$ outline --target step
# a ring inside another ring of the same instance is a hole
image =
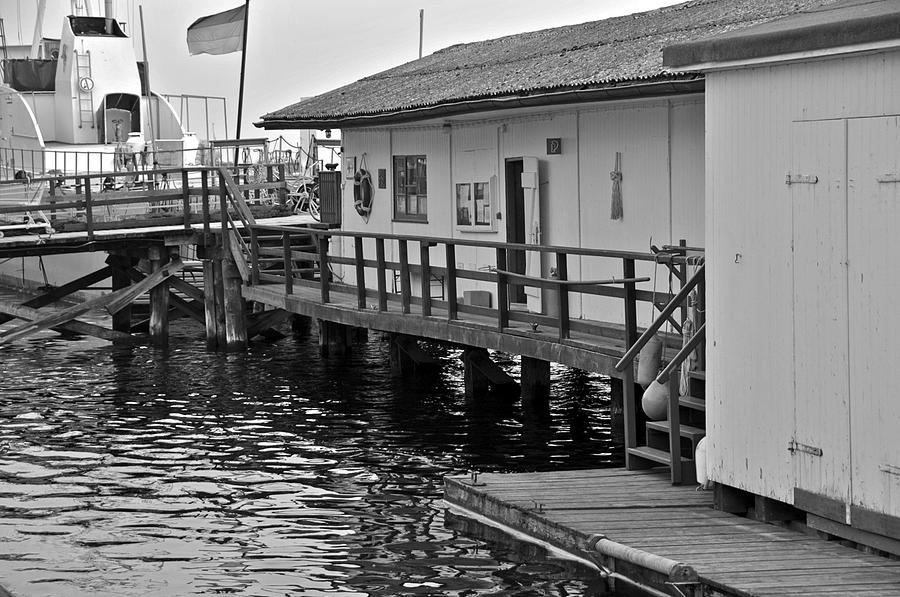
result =
[[[699,411],[706,411],[706,404],[705,399],[692,396],[688,395],[684,395],[679,397],[679,405],[687,408]]]
[[[705,382],[706,378],[706,370],[696,370],[689,372],[690,377],[695,378],[693,379],[701,380]]]
[[[670,465],[671,461],[669,452],[649,447],[650,446],[637,446],[639,447],[628,448],[627,452],[632,455],[637,456],[643,459],[667,465]]]
[[[681,424],[680,427],[680,436],[688,439],[694,444],[706,435],[705,429]],[[648,430],[654,430],[670,434],[670,427],[668,419],[661,421],[649,421],[645,424]]]

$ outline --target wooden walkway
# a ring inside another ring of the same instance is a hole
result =
[[[712,493],[670,485],[667,474],[651,471],[630,471],[614,469],[540,473],[479,475],[474,483],[471,477],[454,477],[445,479],[445,500],[463,516],[471,513],[597,563],[668,593],[666,583],[691,577],[693,571],[697,580],[680,585],[684,593],[753,596],[783,596],[800,597],[820,595],[900,596],[900,561],[870,554],[792,530],[712,509]],[[635,563],[667,561],[673,564],[668,576]]]

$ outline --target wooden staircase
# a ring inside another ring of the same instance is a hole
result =
[[[275,283],[284,284],[287,277],[315,280],[319,277],[319,271],[315,264],[315,256],[318,251],[315,238],[310,232],[304,232],[303,228],[298,227],[296,232],[288,234],[271,234],[257,235],[256,240],[258,244],[258,256],[257,261],[259,269],[258,278],[261,283]],[[291,258],[287,264],[285,258],[285,254],[290,254]]]
[[[630,468],[648,468],[662,464],[671,467],[673,460],[677,462],[681,472],[681,483],[688,484],[696,482],[696,469],[694,456],[699,442],[706,435],[705,416],[706,407],[705,396],[705,370],[691,371],[688,377],[688,392],[678,396],[678,455],[674,459],[671,451],[675,443],[671,434],[672,427],[669,419],[658,421],[646,421],[645,445],[627,448]]]

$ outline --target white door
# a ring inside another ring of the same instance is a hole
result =
[[[897,264],[897,250],[900,245],[900,117],[850,120],[848,124],[848,207],[850,354],[850,379],[852,386],[851,420],[853,504],[880,513],[900,518],[900,373],[896,370],[900,359],[897,347],[900,336],[900,310],[896,301],[900,286],[900,268]]]
[[[795,467],[795,487],[848,504],[850,499],[849,376],[847,261],[846,121],[793,122],[792,129],[792,162],[790,171],[793,233],[795,420],[791,457]],[[766,242],[765,235],[761,234],[758,242]]]
[[[541,218],[538,161],[537,157],[523,157],[522,185],[524,194],[524,216],[526,231],[526,244],[533,245],[541,245]],[[541,254],[533,251],[526,251],[526,275],[533,277],[541,277],[542,272],[541,261]],[[542,313],[541,289],[537,287],[526,287],[525,293],[528,310],[535,313]]]

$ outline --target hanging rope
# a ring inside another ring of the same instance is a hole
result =
[[[621,185],[622,180],[621,163],[621,152],[616,152],[614,170],[609,174],[612,181],[612,194],[610,218],[614,220],[619,220],[623,218],[623,209]]]

